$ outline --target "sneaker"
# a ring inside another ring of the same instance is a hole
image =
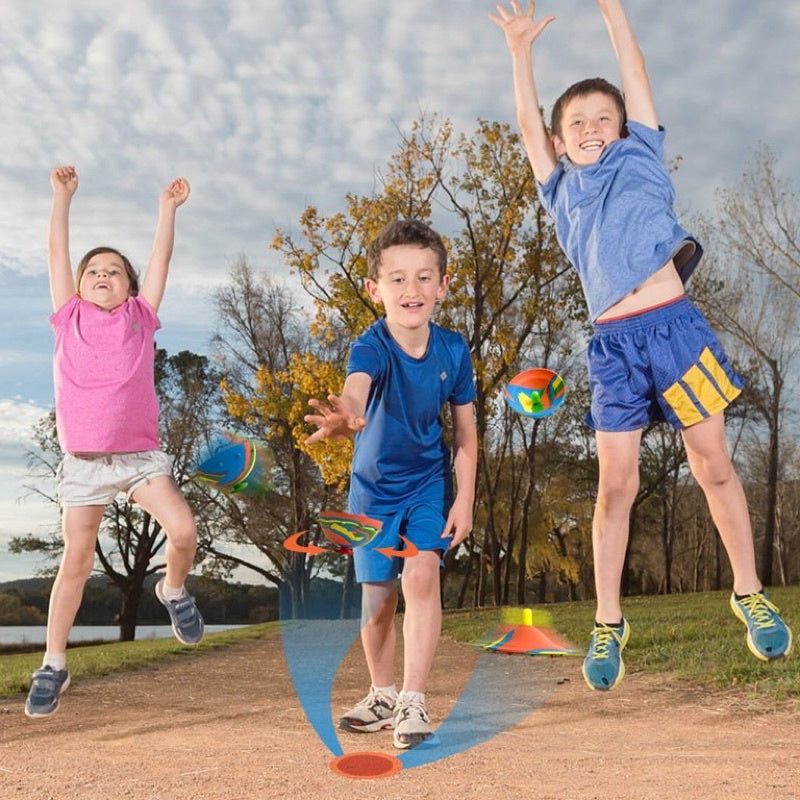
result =
[[[33,678],[25,706],[25,715],[31,718],[48,716],[56,712],[59,707],[61,694],[68,688],[70,681],[68,670],[55,670],[47,665],[33,672]]]
[[[425,706],[422,702],[414,699],[402,699],[397,705],[395,711],[393,744],[396,749],[410,749],[428,739],[433,733]]]
[[[367,733],[375,732],[385,729],[391,729],[394,725],[394,716],[396,700],[396,695],[379,693],[372,686],[368,695],[359,702],[339,720],[339,728],[348,732]]]
[[[166,599],[163,594],[163,578],[155,586],[155,593],[160,602],[165,606],[169,614],[174,634],[179,641],[187,645],[197,645],[203,637],[204,631],[204,623],[201,615],[195,603],[195,598],[186,592],[181,596],[172,600]]]
[[[781,618],[779,609],[767,599],[766,593],[756,592],[737,599],[735,594],[731,594],[730,605],[734,613],[747,627],[748,631],[746,639],[750,650],[759,660],[768,661],[787,656],[792,649],[792,632]]]
[[[607,691],[616,687],[625,675],[625,666],[621,654],[629,638],[630,628],[628,622],[624,620],[621,628],[611,626],[604,624],[596,624],[593,630],[589,650],[583,663],[582,672],[587,685],[594,690]]]

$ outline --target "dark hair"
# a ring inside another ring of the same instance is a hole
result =
[[[577,97],[584,97],[593,93],[600,93],[609,96],[616,104],[620,114],[621,124],[620,136],[627,137],[627,118],[624,99],[620,90],[615,86],[603,78],[597,77],[582,80],[568,87],[556,101],[552,110],[550,128],[551,135],[562,137],[562,120],[565,107],[572,100]]]
[[[400,219],[386,225],[370,243],[367,250],[367,277],[371,280],[378,280],[382,251],[394,246],[408,245],[431,249],[436,255],[440,278],[445,276],[447,264],[447,253],[442,237],[425,223],[417,219]]]
[[[100,254],[107,253],[117,254],[122,261],[128,277],[130,285],[130,296],[136,296],[139,291],[138,274],[126,256],[114,248],[102,246],[94,248],[86,253],[82,258],[78,266],[76,276],[76,288],[78,288],[84,273],[91,259]]]

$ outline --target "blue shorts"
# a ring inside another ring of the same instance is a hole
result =
[[[740,394],[745,382],[734,372],[713,332],[703,316],[687,297],[635,316],[595,324],[588,350],[588,361],[592,408],[584,421],[596,430],[614,432],[639,430],[654,422],[667,420],[675,429],[684,429],[722,411]]]
[[[394,514],[387,516],[371,513],[370,517],[381,520],[383,524],[382,530],[370,544],[353,550],[355,573],[357,582],[383,582],[395,579],[402,570],[405,559],[401,557],[390,557],[375,549],[391,547],[395,551],[400,551],[405,547],[400,538],[401,534],[421,551],[446,551],[450,540],[441,538],[446,522],[440,507],[430,503],[421,503],[408,506]]]

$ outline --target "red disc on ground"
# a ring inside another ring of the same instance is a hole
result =
[[[332,771],[342,776],[357,779],[374,779],[388,777],[397,773],[402,769],[402,762],[395,757],[387,754],[374,752],[358,752],[341,755],[335,758],[329,763]]]

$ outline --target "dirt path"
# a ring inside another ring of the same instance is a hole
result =
[[[550,698],[514,727],[481,744],[424,766],[406,768],[390,778],[367,781],[341,777],[330,770],[331,754],[309,724],[294,693],[278,637],[219,651],[182,657],[168,664],[127,674],[75,682],[65,694],[60,711],[52,719],[32,721],[23,717],[23,697],[0,701],[0,796],[5,800],[226,800],[351,798],[360,794],[378,800],[401,798],[576,800],[755,800],[800,800],[800,707],[771,709],[744,703],[741,694],[692,691],[632,671],[618,689],[607,695],[587,691],[580,676],[578,658],[541,660],[497,655],[492,658],[537,660],[537,679]],[[444,639],[438,653],[428,697],[434,722],[442,719],[461,692],[477,656],[471,649]],[[344,662],[332,694],[335,714],[364,694],[363,664],[355,648]],[[342,734],[344,752],[377,751],[393,754],[389,732],[370,735]]]

